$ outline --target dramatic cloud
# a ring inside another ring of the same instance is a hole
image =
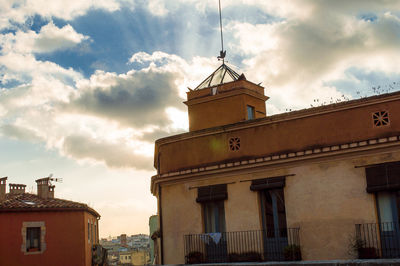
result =
[[[179,96],[178,91],[176,87],[175,80],[179,78],[179,73],[173,72],[165,72],[153,67],[139,71],[131,71],[126,74],[117,75],[112,73],[107,73],[99,71],[92,76],[90,82],[81,82],[78,86],[82,92],[68,104],[68,107],[79,112],[85,112],[103,117],[112,120],[118,121],[126,125],[131,126],[140,127],[146,125],[157,125],[164,126],[171,123],[165,111],[166,107],[173,106],[182,109],[182,100]]]
[[[400,38],[400,19],[393,13],[385,10],[389,8],[400,9],[397,1],[385,1],[386,5],[369,2],[356,10],[357,4],[350,1],[336,3],[304,1],[305,8],[310,11],[307,17],[291,17],[284,20],[266,24],[254,24],[236,22],[232,21],[227,27],[229,31],[233,33],[239,44],[230,46],[238,53],[243,54],[247,59],[243,60],[247,67],[248,77],[256,81],[262,81],[267,88],[267,93],[271,98],[271,104],[270,108],[276,112],[285,108],[299,108],[310,107],[314,100],[319,98],[320,102],[330,103],[352,97],[348,93],[328,84],[335,80],[344,78],[343,73],[349,69],[354,68],[400,74],[400,70],[393,64],[400,60],[398,50]],[[373,12],[373,19],[367,19],[362,16],[363,12]]]

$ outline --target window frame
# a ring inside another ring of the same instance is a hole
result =
[[[46,244],[45,239],[46,231],[45,222],[43,221],[31,221],[29,222],[23,222],[21,232],[22,238],[21,253],[22,251],[25,255],[29,255],[42,254],[46,249]],[[39,232],[38,247],[31,250],[28,249],[28,246],[30,246],[29,241],[28,243],[29,232],[31,228],[38,228]]]
[[[250,105],[246,105],[247,120],[251,120],[255,119],[255,107]]]

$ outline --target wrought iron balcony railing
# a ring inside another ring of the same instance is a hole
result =
[[[185,261],[187,264],[200,263],[237,262],[277,261],[284,261],[301,260],[299,233],[299,228],[289,228],[277,230],[258,230],[252,231],[230,232],[184,235]]]
[[[385,222],[383,223],[376,223],[360,224],[356,224],[356,238],[353,247],[358,254],[359,259],[389,258],[400,258],[400,227],[399,222]]]

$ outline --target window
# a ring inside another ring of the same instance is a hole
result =
[[[400,162],[392,162],[372,166],[366,168],[367,192],[373,193],[375,194],[377,210],[378,210],[379,228],[382,250],[382,257],[396,257],[400,256],[399,248],[393,249],[393,247],[397,247],[400,242],[400,229],[399,225],[400,217]]]
[[[225,232],[225,222],[224,205],[224,201],[220,200],[221,201],[212,201],[204,203],[203,204],[204,223],[205,229],[205,233],[224,232]]]
[[[224,204],[224,200],[227,199],[227,184],[220,184],[219,185],[207,186],[198,188],[198,196],[196,200],[197,202],[202,204],[203,212],[204,224],[204,228],[206,233],[225,232],[225,221]]]
[[[95,237],[94,238],[93,229],[93,223],[91,223],[91,229],[90,227],[92,240],[93,241]]]
[[[250,120],[255,118],[255,108],[253,106],[247,105],[247,120]]]
[[[94,228],[94,243],[97,243],[97,225],[95,221]]]
[[[251,191],[259,191],[260,195],[261,203],[261,211],[263,226],[263,230],[265,230],[267,238],[283,237],[287,236],[286,214],[284,196],[285,176],[279,176],[275,177],[272,177],[261,179],[252,180],[252,183],[250,187]]]
[[[88,242],[90,242],[90,222],[88,219]]]
[[[44,221],[36,221],[34,222],[23,222],[21,232],[23,241],[21,247],[21,251],[26,255],[32,255],[39,254],[43,253],[46,249],[46,245],[45,241],[46,229]]]
[[[27,252],[40,251],[40,247],[41,241],[40,237],[41,233],[41,228],[39,227],[29,227],[27,228],[26,229],[26,250]]]
[[[286,218],[284,198],[283,189],[279,188],[280,189],[271,189],[262,191],[262,200],[264,220],[264,227],[266,231],[267,237],[273,238],[276,237],[286,237],[287,234],[286,229]]]
[[[240,138],[236,137],[232,138],[230,138],[229,141],[229,147],[231,151],[236,151],[240,149]]]
[[[379,127],[389,125],[390,121],[389,120],[389,115],[387,111],[379,111],[381,112],[376,112],[372,114],[374,126],[377,127]]]

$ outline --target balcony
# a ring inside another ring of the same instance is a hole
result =
[[[363,259],[388,258],[400,258],[400,229],[399,222],[386,222],[384,223],[376,223],[360,224],[356,224],[356,236],[355,240],[352,244],[353,249],[357,252],[358,258]]]
[[[204,263],[241,262],[283,261],[288,261],[301,260],[299,233],[299,228],[286,228],[288,229],[270,230],[262,230],[216,233],[184,235],[185,264]]]

